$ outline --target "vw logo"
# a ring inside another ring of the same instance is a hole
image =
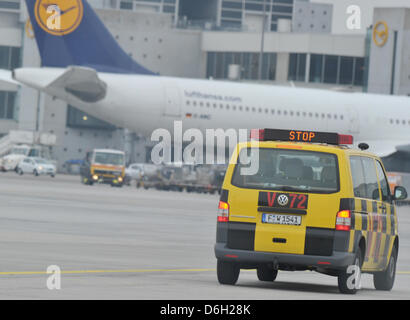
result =
[[[283,194],[279,196],[278,199],[278,204],[282,206],[286,206],[287,205],[289,200],[288,196],[287,196]]]

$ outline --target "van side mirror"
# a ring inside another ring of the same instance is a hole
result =
[[[405,188],[401,186],[396,186],[394,190],[394,200],[403,200],[407,198],[408,196],[407,192]]]

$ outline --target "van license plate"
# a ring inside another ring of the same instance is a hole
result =
[[[265,223],[277,224],[290,225],[300,225],[301,223],[301,216],[288,215],[272,214],[263,214],[262,217],[262,222]]]

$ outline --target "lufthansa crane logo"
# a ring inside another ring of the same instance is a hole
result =
[[[61,36],[69,34],[77,28],[81,22],[83,17],[83,5],[82,0],[36,0],[34,11],[36,20],[40,27],[46,32],[57,36]]]
[[[376,23],[373,29],[373,40],[376,45],[380,47],[384,46],[386,43],[388,39],[389,34],[389,30],[386,22],[382,21],[380,21]]]

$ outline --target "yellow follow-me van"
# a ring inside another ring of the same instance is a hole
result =
[[[279,270],[311,270],[338,277],[339,290],[343,293],[355,293],[360,287],[360,276],[362,272],[373,274],[376,289],[389,291],[393,287],[399,246],[398,223],[394,201],[407,198],[406,190],[399,186],[391,193],[382,162],[377,156],[364,151],[369,147],[362,143],[359,149],[352,149],[345,146],[353,143],[353,136],[319,132],[290,130],[260,129],[251,131],[251,141],[238,144],[226,173],[219,202],[215,250],[218,280],[222,284],[235,284],[239,276],[240,269],[256,269],[260,281],[274,281]]]

